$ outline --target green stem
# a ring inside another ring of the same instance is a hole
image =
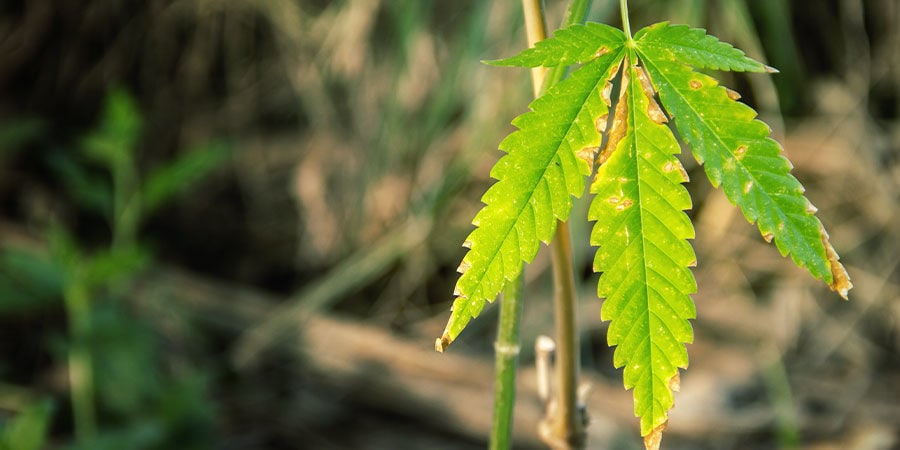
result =
[[[580,362],[580,353],[576,317],[577,305],[576,301],[570,230],[566,222],[558,221],[555,235],[551,245],[554,285],[555,320],[557,339],[556,379],[557,383],[555,416],[549,418],[550,429],[555,442],[566,442],[571,449],[585,448],[585,423],[577,396]]]
[[[628,42],[632,42],[632,35],[630,25],[628,10],[627,0],[620,0],[620,9],[622,18],[623,30],[627,37]]]
[[[551,249],[554,280],[555,323],[557,336],[556,385],[556,407],[552,416],[545,419],[550,436],[546,436],[548,443],[554,446],[564,442],[571,449],[583,448],[585,444],[585,421],[578,403],[577,394],[580,364],[580,352],[575,314],[577,310],[576,304],[572,250],[570,232],[567,222],[558,221],[555,235],[550,245]],[[591,6],[592,0],[573,0],[570,4],[561,26],[565,28],[576,24],[583,23]],[[544,83],[545,90],[561,80],[566,70],[565,66],[550,68]]]
[[[771,353],[773,361],[762,369],[763,380],[771,402],[774,418],[777,439],[779,443],[779,448],[786,449],[795,449],[800,447],[800,439],[798,421],[795,409],[795,405],[788,375],[779,352],[773,348]]]
[[[96,434],[96,415],[94,403],[94,383],[92,357],[87,340],[90,333],[91,323],[89,299],[87,289],[82,281],[78,280],[77,274],[65,291],[64,297],[70,329],[71,343],[68,358],[68,364],[70,391],[76,439],[79,443],[89,442]]]
[[[547,28],[543,11],[543,4],[542,0],[522,0],[522,4],[526,29],[526,33],[529,47],[533,47],[538,42],[546,39]],[[547,69],[543,67],[532,68],[532,80],[534,97],[537,98],[542,94],[547,72]]]
[[[120,158],[111,168],[113,180],[114,210],[111,225],[113,231],[112,242],[112,248],[125,248],[134,245],[140,220],[140,206],[138,190],[136,186],[137,175],[134,165],[133,157],[129,156]]]
[[[497,340],[495,344],[495,393],[494,411],[490,442],[490,450],[497,450],[509,449],[511,445],[513,409],[516,395],[516,373],[518,362],[519,348],[519,333],[523,302],[521,296],[524,277],[519,276],[517,280],[507,283],[502,294]]]

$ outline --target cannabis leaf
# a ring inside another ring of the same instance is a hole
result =
[[[627,132],[598,171],[591,189],[594,196],[588,219],[597,220],[591,236],[591,243],[600,246],[595,256],[594,269],[603,273],[598,286],[598,295],[606,299],[601,308],[601,319],[611,321],[607,335],[609,344],[618,346],[614,354],[614,366],[623,367],[625,388],[634,388],[635,414],[641,418],[641,432],[644,436],[665,423],[667,411],[675,404],[669,384],[678,377],[678,368],[687,368],[688,358],[684,343],[693,341],[693,332],[688,320],[695,317],[694,306],[689,294],[696,292],[696,283],[688,267],[696,264],[694,252],[686,240],[694,237],[693,226],[683,210],[691,208],[691,199],[681,183],[688,181],[682,165],[673,155],[681,151],[671,131],[662,123],[666,120],[654,99],[643,69],[632,65],[624,71],[616,117],[623,116]]]
[[[460,265],[461,276],[457,283],[451,318],[443,335],[436,343],[436,349],[443,350],[451,343],[471,319],[479,314],[486,302],[494,299],[507,281],[512,280],[522,271],[522,262],[532,262],[542,241],[548,243],[555,230],[557,220],[566,220],[570,214],[573,196],[580,196],[584,190],[586,176],[591,174],[594,150],[600,145],[601,137],[595,120],[609,112],[602,92],[624,54],[621,49],[591,61],[580,70],[551,88],[548,93],[530,104],[532,111],[517,117],[512,123],[520,129],[501,141],[500,148],[508,153],[496,163],[490,175],[498,181],[481,198],[486,205],[475,217],[472,223],[478,227],[468,236],[464,245],[470,249]]]
[[[847,277],[843,267],[826,254],[827,238],[811,204],[803,195],[804,189],[790,173],[791,164],[782,154],[780,145],[769,137],[770,127],[755,119],[756,113],[749,107],[736,101],[738,95],[723,88],[712,78],[694,71],[685,64],[692,62],[713,66],[721,62],[719,49],[732,46],[722,43],[713,44],[707,52],[684,53],[658,45],[660,35],[666,35],[666,29],[654,26],[636,34],[637,51],[644,62],[665,107],[674,118],[674,124],[704,168],[714,187],[722,186],[728,199],[740,207],[748,222],[757,222],[760,232],[767,241],[773,241],[783,256],[790,253],[795,263],[808,269],[813,276],[823,280],[845,297],[850,286],[841,282]],[[643,47],[644,38],[655,44]],[[753,70],[762,71],[765,66],[759,65]],[[751,65],[731,63],[742,67]]]
[[[540,241],[548,243],[558,220],[566,220],[571,210],[571,197],[582,193],[585,177],[598,167],[590,191],[594,196],[588,217],[595,222],[590,243],[598,247],[593,268],[601,274],[597,294],[604,299],[600,318],[611,321],[607,341],[616,347],[613,365],[624,368],[624,387],[633,389],[635,408],[647,448],[657,448],[679,383],[679,371],[689,364],[685,345],[694,339],[689,320],[696,316],[691,296],[697,286],[689,268],[697,262],[688,240],[694,238],[693,226],[684,212],[692,203],[683,183],[689,180],[676,155],[681,149],[666,122],[670,122],[705,170],[713,186],[723,188],[726,195],[779,251],[846,298],[852,284],[799,182],[790,173],[791,165],[753,109],[737,101],[740,96],[694,68],[759,72],[775,71],[701,30],[663,22],[641,29],[633,38],[614,28],[594,23],[572,26],[512,58],[488,62],[494,65],[530,67],[581,64],[572,74],[529,105],[533,109],[512,121],[519,128],[499,145],[507,153],[490,172],[497,181],[482,198],[486,206],[475,217],[476,228],[465,242],[470,249],[462,261],[451,318],[436,348],[442,351],[521,268],[535,257]],[[604,132],[606,145],[594,158]],[[608,119],[614,96],[617,100],[612,120]],[[617,96],[610,92],[617,76]]]
[[[588,22],[588,23],[558,30],[552,39],[538,41],[534,47],[525,50],[515,57],[493,61],[487,61],[488,64],[499,66],[536,67],[540,66],[549,67],[589,62],[609,52],[613,49],[621,49],[625,43],[626,37],[622,31],[613,27],[603,24]]]

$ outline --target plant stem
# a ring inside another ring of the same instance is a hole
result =
[[[520,275],[517,280],[507,283],[502,294],[497,340],[495,344],[495,392],[493,421],[491,430],[490,445],[490,450],[502,450],[511,448],[513,410],[516,394],[516,374],[520,349],[519,342],[519,333],[523,302],[521,296],[524,277]]]
[[[580,352],[575,314],[577,309],[576,305],[572,250],[570,232],[567,222],[558,221],[555,235],[550,245],[551,249],[554,280],[554,294],[557,355],[556,366],[556,404],[551,417],[544,418],[550,436],[546,436],[548,442],[553,448],[563,444],[567,448],[583,448],[585,444],[585,421],[578,403],[577,392],[580,364]],[[562,27],[566,27],[584,22],[592,0],[573,0],[570,4],[563,21]],[[550,69],[544,84],[545,89],[560,81],[566,70],[566,66],[559,66]]]
[[[542,0],[522,0],[522,4],[528,44],[529,47],[533,47],[538,42],[546,39],[546,24],[543,12],[543,4]],[[542,67],[532,68],[532,81],[534,97],[537,98],[542,94],[543,87],[547,72],[547,68]]]
[[[566,442],[569,448],[583,448],[585,444],[584,420],[577,395],[580,364],[580,353],[576,319],[577,303],[576,301],[570,230],[566,222],[559,221],[555,235],[551,244],[554,287],[555,319],[557,338],[557,346],[556,375],[557,383],[555,416],[549,418],[550,431],[555,442]]]
[[[68,364],[70,391],[76,439],[79,443],[86,443],[93,439],[96,434],[96,416],[94,404],[94,390],[93,363],[90,347],[86,341],[90,333],[91,322],[89,298],[86,286],[76,275],[74,280],[69,281],[70,285],[65,289],[64,298],[69,322],[71,341],[71,348],[68,355]]]
[[[627,40],[630,42],[632,41],[632,37],[629,18],[627,0],[620,0],[620,9],[622,18],[623,30],[627,36]]]
[[[127,248],[134,245],[140,220],[140,207],[138,190],[136,186],[137,175],[131,154],[121,158],[114,163],[111,168],[113,180],[114,212],[111,221],[111,227],[113,231],[112,242],[112,248]]]

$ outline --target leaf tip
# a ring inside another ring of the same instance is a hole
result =
[[[680,373],[676,371],[676,373],[670,378],[668,383],[669,387],[672,392],[680,392]]]
[[[480,60],[480,63],[490,66],[497,67],[503,67],[510,66],[510,65],[507,61],[507,59],[496,59],[492,60]]]
[[[742,98],[740,93],[731,89],[724,87],[724,88],[729,99],[733,100],[731,101],[736,101]]]
[[[452,340],[446,332],[440,337],[435,340],[435,351],[442,353],[447,349],[452,342]]]
[[[838,293],[844,300],[849,300],[848,295],[849,291],[853,286],[848,273],[843,265],[839,261],[839,256],[831,244],[828,239],[828,234],[822,229],[822,241],[824,245],[828,262],[832,275],[832,281],[829,285],[829,288]]]
[[[659,450],[662,439],[662,435],[668,424],[668,420],[666,418],[663,422],[651,430],[648,434],[644,436],[644,444],[646,450]],[[680,392],[680,373],[677,371],[668,381],[668,388],[673,392]]]
[[[765,72],[771,74],[775,74],[780,73],[780,69],[779,71],[778,69],[767,65],[763,65],[763,68]]]
[[[661,443],[662,438],[662,434],[665,429],[667,425],[667,420],[652,430],[649,434],[644,437],[644,444],[646,450],[659,450]]]

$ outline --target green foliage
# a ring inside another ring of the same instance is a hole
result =
[[[643,60],[650,58],[662,60],[668,57],[686,65],[702,68],[722,70],[756,72],[771,71],[775,70],[745,56],[744,52],[705,33],[702,29],[690,28],[685,25],[670,25],[666,21],[646,27],[635,34],[636,46],[639,50]]]
[[[595,124],[596,118],[607,113],[608,105],[604,102],[602,92],[608,79],[623,57],[621,50],[598,58],[585,66],[588,70],[579,71],[550,89],[547,96],[538,98],[531,104],[532,112],[521,115],[512,122],[520,129],[508,136],[499,146],[508,154],[497,162],[490,175],[499,181],[486,192],[482,199],[486,205],[474,218],[473,223],[478,227],[468,237],[465,245],[470,248],[460,267],[462,274],[455,291],[459,297],[454,303],[453,316],[447,332],[437,346],[443,347],[455,338],[472,317],[477,317],[487,300],[493,300],[507,282],[516,278],[522,269],[522,262],[532,262],[541,242],[549,242],[555,230],[557,220],[566,220],[572,208],[571,196],[580,196],[584,190],[584,177],[590,174],[589,155],[600,143],[600,135]]]
[[[83,142],[84,153],[102,165],[110,167],[131,161],[142,128],[140,116],[133,98],[125,90],[115,89],[108,94],[106,100],[100,125],[96,131],[85,138]]]
[[[672,132],[662,123],[658,107],[641,85],[642,68],[630,66],[622,78],[622,93],[617,110],[626,116],[621,123],[629,130],[615,148],[608,160],[600,166],[591,189],[594,196],[588,218],[596,221],[590,243],[599,246],[593,268],[603,273],[598,286],[598,295],[606,299],[601,310],[602,319],[611,321],[607,334],[609,344],[618,346],[614,355],[614,366],[623,367],[625,388],[634,388],[635,412],[641,419],[641,431],[644,436],[662,424],[674,401],[669,384],[681,368],[687,368],[688,358],[684,343],[694,340],[689,320],[695,317],[694,306],[689,294],[696,292],[696,283],[688,267],[696,264],[694,252],[686,240],[695,237],[692,225],[684,210],[691,207],[690,196],[681,183],[688,181],[681,164],[673,155],[681,152]]]
[[[517,56],[505,59],[485,62],[491,65],[500,66],[533,67],[551,67],[585,63],[592,60],[614,48],[621,48],[625,41],[625,34],[620,30],[604,24],[590,22],[580,26],[575,26],[558,30],[552,39],[537,42],[535,47],[524,50]]]
[[[46,440],[48,426],[53,409],[53,405],[48,399],[34,403],[28,406],[7,422],[0,421],[0,450],[39,450],[43,448]]]
[[[713,186],[722,186],[728,199],[740,207],[748,222],[757,222],[761,233],[769,242],[773,239],[782,255],[791,254],[795,263],[806,268],[816,277],[830,284],[833,280],[819,221],[813,214],[816,210],[803,195],[803,186],[790,174],[791,164],[782,154],[779,144],[768,137],[770,130],[764,123],[754,119],[756,113],[749,107],[734,100],[731,94],[710,77],[696,72],[680,62],[680,55],[656,48],[649,51],[639,46],[639,52],[666,108],[674,118],[676,128],[691,148],[696,159],[702,164]]]
[[[58,297],[62,290],[63,276],[57,264],[45,258],[40,257],[32,252],[14,249],[8,249],[0,252],[0,315],[5,315],[36,310],[47,305],[58,303]]]
[[[231,155],[231,148],[226,143],[215,141],[189,150],[178,159],[150,173],[142,186],[142,207],[146,214],[150,214],[169,201],[175,196],[204,177],[213,170],[221,166]]]
[[[529,67],[582,63],[581,67],[530,105],[532,110],[512,121],[519,128],[499,145],[507,153],[490,172],[498,181],[482,198],[486,205],[472,222],[477,226],[465,243],[470,248],[460,267],[453,312],[437,348],[444,349],[521,268],[535,257],[539,241],[548,242],[557,220],[568,220],[572,197],[582,194],[583,178],[595,170],[589,219],[596,221],[590,243],[598,247],[593,268],[601,273],[597,294],[604,299],[601,319],[610,321],[608,344],[617,346],[613,365],[624,368],[624,387],[634,390],[635,411],[649,447],[657,446],[678,386],[679,370],[689,365],[685,345],[694,339],[690,322],[696,312],[690,296],[697,288],[689,267],[697,262],[688,240],[694,237],[693,227],[684,211],[692,206],[684,184],[688,177],[675,155],[681,150],[667,122],[671,121],[715,186],[722,186],[727,196],[778,250],[845,297],[852,286],[799,182],[790,174],[791,165],[752,108],[736,101],[740,96],[692,68],[761,72],[775,71],[700,30],[661,22],[638,31],[634,38],[608,26],[592,23],[570,27],[514,57],[490,64]],[[614,116],[610,119],[612,80],[619,76]],[[607,143],[594,162],[603,132]]]
[[[7,248],[0,252],[0,314],[20,313],[63,300],[68,318],[69,342],[57,347],[68,360],[71,380],[72,406],[76,432],[74,448],[206,448],[211,439],[212,419],[206,396],[206,378],[196,376],[188,363],[171,375],[168,370],[147,370],[164,365],[156,351],[160,337],[122,303],[123,292],[136,275],[153,261],[150,250],[137,238],[140,224],[169,201],[225,162],[232,152],[228,146],[218,141],[202,145],[141,177],[137,163],[142,121],[136,103],[126,91],[116,90],[109,94],[97,129],[82,140],[77,152],[55,152],[47,160],[80,208],[109,221],[109,245],[89,249],[73,231],[57,223],[47,229],[48,252]],[[14,436],[5,430],[0,437],[0,448],[34,448],[21,431]],[[18,146],[36,126],[25,122],[0,138]],[[30,416],[22,412],[23,421]]]

